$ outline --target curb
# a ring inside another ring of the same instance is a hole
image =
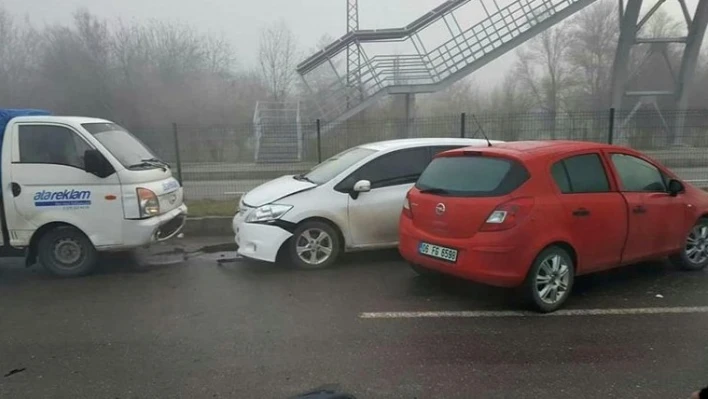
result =
[[[192,237],[207,236],[211,237],[222,236],[233,236],[232,217],[222,217],[216,216],[214,217],[204,217],[188,218],[183,230],[183,234],[188,237]]]

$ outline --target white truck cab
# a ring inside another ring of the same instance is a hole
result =
[[[116,251],[141,247],[173,237],[181,231],[186,220],[187,208],[183,201],[183,191],[180,183],[173,177],[169,166],[155,157],[147,147],[125,129],[110,121],[96,118],[53,116],[44,110],[0,110],[0,179],[2,185],[1,230],[2,256],[25,255],[29,266],[38,261],[50,271],[59,276],[78,276],[90,273],[96,267],[98,251]]]

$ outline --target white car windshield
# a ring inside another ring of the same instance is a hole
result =
[[[121,164],[127,168],[132,168],[136,167],[145,168],[152,168],[159,167],[162,162],[158,160],[152,152],[143,143],[124,128],[114,123],[86,123],[81,126],[94,136]]]
[[[311,171],[304,176],[304,178],[316,184],[323,184],[329,181],[353,165],[372,154],[376,152],[376,150],[359,147],[355,147],[338,154],[328,159],[314,167]]]

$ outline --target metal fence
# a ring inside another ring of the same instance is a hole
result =
[[[371,142],[410,137],[457,137],[482,138],[484,134],[491,139],[510,141],[519,140],[566,139],[613,143],[628,146],[645,152],[676,171],[683,178],[708,186],[708,110],[693,110],[682,112],[668,112],[642,111],[634,113],[606,111],[549,114],[541,112],[518,114],[467,114],[415,119],[351,120],[332,127],[322,121],[302,122],[296,128],[301,132],[298,144],[293,142],[293,123],[268,125],[268,137],[256,137],[256,126],[252,123],[236,125],[169,125],[150,128],[132,128],[133,132],[155,151],[156,155],[172,164],[174,172],[183,183],[187,200],[230,200],[260,184],[281,175],[303,173],[319,162],[350,147]],[[258,145],[263,153],[264,144],[271,147],[270,159],[256,162],[254,155]],[[279,148],[283,148],[282,158],[278,153]],[[297,149],[294,158],[292,150]]]

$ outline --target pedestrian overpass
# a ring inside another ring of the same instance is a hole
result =
[[[408,118],[413,115],[415,94],[436,92],[444,89],[589,5],[596,0],[448,0],[408,25],[400,28],[351,31],[300,63],[296,68],[314,100],[314,113],[307,117],[323,120],[323,132],[350,118],[388,95],[400,95],[405,98]],[[672,96],[678,109],[685,109],[687,105],[686,83],[693,79],[700,49],[708,20],[708,0],[699,0],[694,12],[688,9],[684,0],[670,0],[679,2],[686,24],[686,35],[681,37],[659,38],[638,38],[639,30],[667,0],[620,0],[620,36],[613,69],[612,90],[612,106],[620,111],[631,100],[634,111],[647,102],[656,105],[656,97]],[[627,91],[627,84],[633,76],[630,66],[630,50],[634,45],[651,42],[653,51],[665,51],[668,43],[679,43],[685,46],[678,73],[674,74],[675,90],[668,91],[644,90]]]

